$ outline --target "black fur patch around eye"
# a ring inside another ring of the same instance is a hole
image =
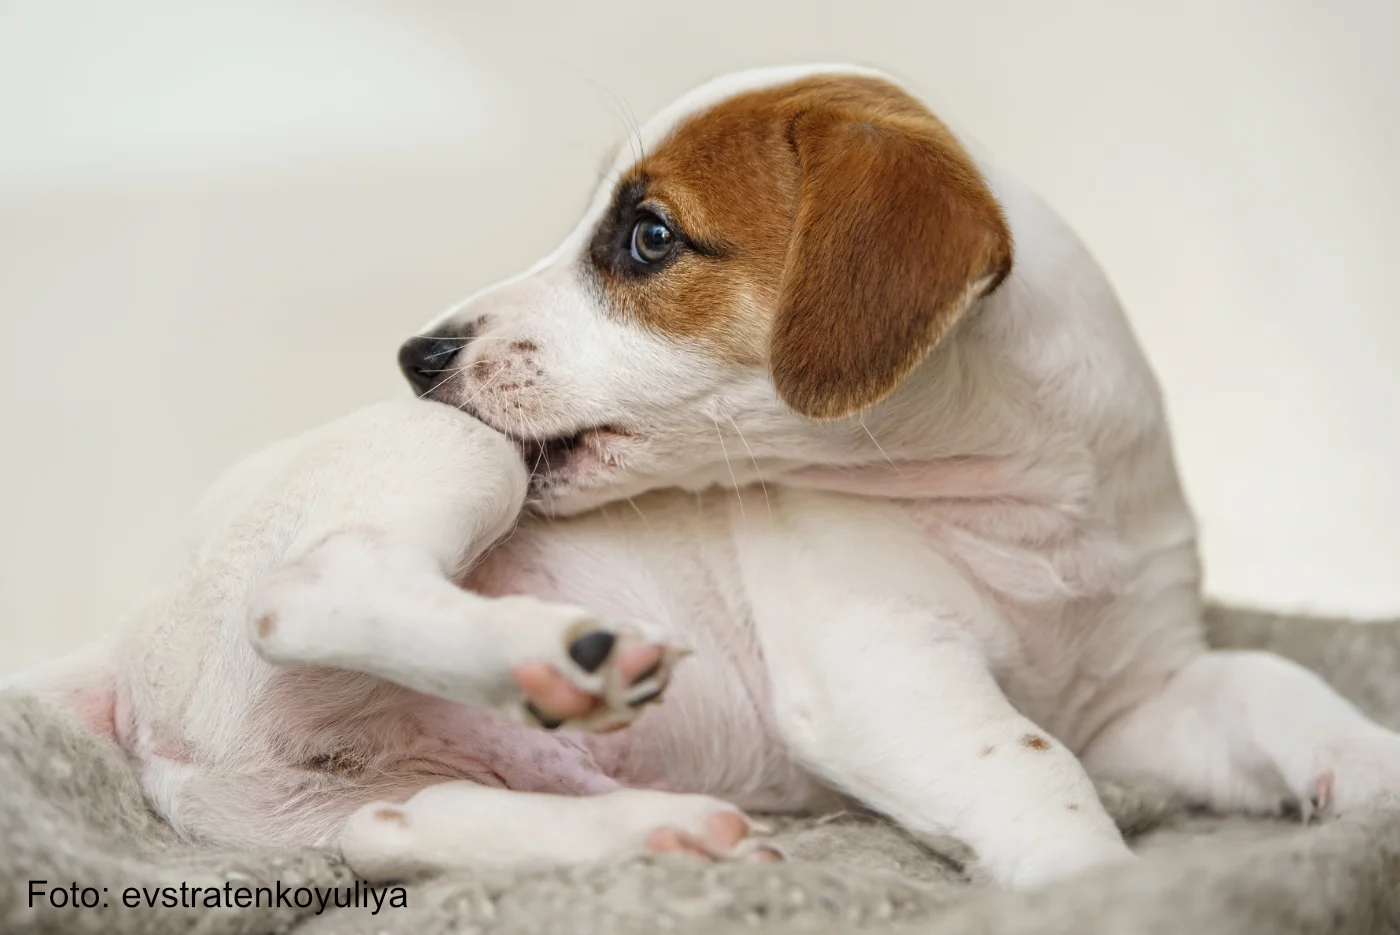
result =
[[[690,238],[662,208],[645,204],[649,180],[644,174],[617,188],[607,210],[596,228],[588,250],[588,261],[599,274],[633,278],[651,276],[667,268],[686,252],[715,257],[722,255],[720,250]],[[640,263],[631,253],[631,240],[636,223],[647,216],[655,216],[669,228],[676,239],[676,245],[664,258],[652,263]]]
[[[649,276],[667,266],[678,251],[674,250],[662,261],[650,264],[638,263],[630,253],[632,231],[642,214],[639,207],[646,194],[647,179],[643,176],[628,182],[617,189],[607,210],[596,229],[589,248],[589,258],[594,268],[601,273],[630,277]]]

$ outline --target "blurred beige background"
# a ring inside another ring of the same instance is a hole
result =
[[[1202,521],[1210,592],[1236,601],[1372,615],[1400,612],[1400,309],[1393,276],[1400,239],[1400,5],[1393,0],[1116,2],[707,2],[359,3],[0,0],[0,480],[0,672],[67,649],[115,623],[159,544],[215,474],[242,454],[377,397],[404,392],[392,361],[397,342],[444,306],[545,253],[581,212],[600,159],[629,123],[705,77],[744,65],[814,60],[854,60],[895,71],[1065,213],[1107,267],[1166,386],[1188,488]]]

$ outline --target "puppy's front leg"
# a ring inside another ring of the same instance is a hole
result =
[[[466,782],[447,782],[427,787],[403,803],[383,802],[367,804],[348,819],[339,840],[344,857],[357,874],[369,880],[394,880],[451,868],[485,870],[570,866],[599,860],[628,858],[649,853],[677,853],[709,860],[753,860],[762,862],[780,859],[779,852],[761,843],[756,833],[766,830],[723,801],[706,796],[624,788],[592,796],[577,797],[509,791]]]
[[[783,490],[774,500],[773,519],[758,514],[746,523],[740,553],[770,679],[778,727],[798,758],[827,780],[935,845],[955,839],[973,850],[982,871],[1004,886],[1032,886],[1091,866],[1132,857],[1074,754],[1014,709],[993,679],[976,637],[993,612],[952,565],[935,555],[892,506],[828,495]]]

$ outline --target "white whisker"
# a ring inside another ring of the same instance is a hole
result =
[[[515,433],[515,437],[521,439],[530,438],[534,437],[535,433],[532,429],[529,420],[524,414],[520,406],[518,399],[512,398],[519,427],[519,431]],[[541,446],[541,452],[543,452],[543,446]]]
[[[644,513],[632,497],[627,497],[626,500],[632,508],[642,520],[645,525],[650,528],[649,520],[646,518]]]
[[[437,340],[448,340],[461,342],[454,350],[460,350],[470,344],[481,341],[498,340],[506,340],[508,336],[502,335],[486,335],[474,336],[469,338],[465,337],[455,338],[432,334],[424,334],[422,335],[412,335],[410,339],[417,338]]]
[[[862,414],[858,422],[876,447],[899,476],[903,478],[904,474],[898,466],[889,456],[867,427],[864,422]]]
[[[764,478],[763,478],[755,455],[742,432],[732,416],[725,416],[736,432],[749,455],[761,487],[770,521],[770,528],[773,524],[773,517],[771,503]]]
[[[443,379],[436,382],[431,385],[422,393],[418,394],[417,398],[420,400],[427,398],[432,393],[445,385],[453,379],[455,371]]]
[[[532,479],[537,476],[539,476],[539,465],[544,458],[545,450],[545,446],[541,444],[538,451],[536,461],[532,466],[530,472],[530,476]]]
[[[746,515],[742,497],[738,489],[737,477],[732,466],[722,435],[722,430],[717,420],[712,418],[720,445],[734,486],[742,519],[746,520]],[[770,511],[770,521],[771,519],[771,509]]]
[[[583,79],[597,88],[607,93],[622,110],[621,117],[623,121],[629,145],[632,150],[634,161],[644,161],[646,154],[642,139],[640,127],[635,114],[625,100],[606,86],[586,75],[580,74]]]
[[[464,408],[472,403],[499,378],[506,368],[506,364],[502,363],[491,377],[486,381],[467,399],[462,403],[458,405],[458,408]]]

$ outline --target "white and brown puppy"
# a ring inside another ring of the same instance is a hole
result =
[[[464,302],[403,348],[402,363],[419,391],[440,401],[379,406],[257,457],[211,494],[170,582],[112,645],[24,680],[64,699],[131,752],[153,805],[186,834],[236,842],[339,843],[358,871],[379,878],[431,867],[581,860],[657,849],[719,857],[763,853],[737,810],[810,808],[837,792],[887,814],[929,842],[960,841],[983,873],[1005,885],[1029,885],[1130,856],[1085,772],[1149,774],[1216,808],[1274,811],[1286,805],[1337,814],[1400,787],[1400,737],[1370,723],[1312,674],[1272,655],[1208,651],[1203,640],[1194,526],[1179,486],[1159,393],[1102,272],[1059,219],[1025,190],[976,158],[912,95],[876,72],[825,67],[748,72],[713,82],[680,99],[641,129],[643,159],[619,158],[576,231],[533,269]],[[526,493],[528,466],[538,507],[511,529]]]

